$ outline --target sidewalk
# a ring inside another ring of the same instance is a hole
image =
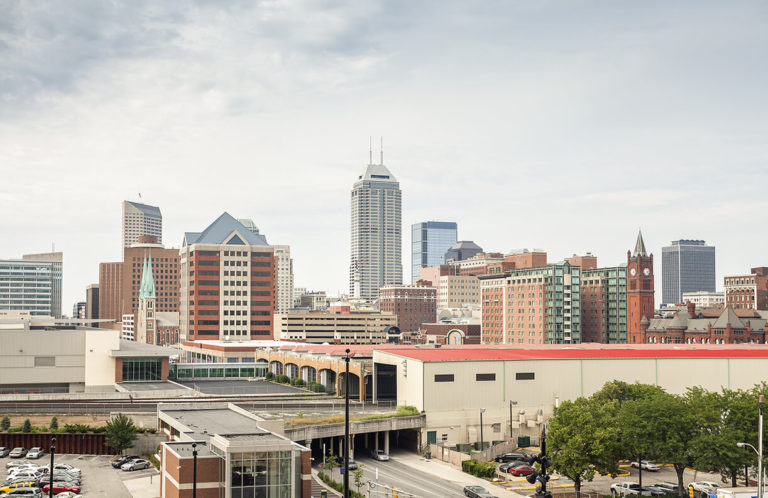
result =
[[[483,479],[473,476],[453,467],[449,464],[441,461],[432,459],[428,460],[418,454],[402,451],[398,451],[392,455],[396,460],[420,471],[451,482],[462,487],[469,485],[474,485],[481,486],[497,497],[516,498],[527,496],[506,490]]]
[[[161,482],[161,477],[159,473],[151,476],[134,479],[128,479],[123,481],[123,484],[127,489],[133,498],[160,498]]]

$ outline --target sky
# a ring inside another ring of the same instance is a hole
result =
[[[121,203],[125,198],[159,206],[163,212],[165,246],[179,247],[185,231],[201,231],[224,211],[240,218],[252,218],[270,243],[291,245],[296,285],[334,294],[348,290],[350,189],[367,164],[369,137],[384,137],[384,161],[400,183],[403,194],[403,280],[410,278],[410,224],[428,220],[457,221],[460,239],[473,240],[488,251],[508,252],[517,248],[544,248],[552,261],[591,250],[602,267],[623,263],[640,227],[655,263],[657,302],[661,299],[661,247],[680,238],[703,239],[717,247],[717,279],[767,264],[768,162],[768,2],[757,1],[530,1],[331,1],[42,1],[0,0],[0,252],[0,258],[11,258],[55,248],[64,252],[64,312],[85,297],[85,286],[98,281],[98,263],[121,260]]]

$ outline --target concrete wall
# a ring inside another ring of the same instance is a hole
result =
[[[57,330],[53,331],[37,330],[4,330],[0,335],[0,379],[3,384],[85,383],[85,336],[81,330]],[[55,357],[55,366],[35,366],[35,357]]]
[[[85,331],[84,355],[85,359],[85,377],[86,391],[114,391],[115,375],[115,358],[110,356],[110,351],[120,349],[120,332],[115,330],[94,329]]]

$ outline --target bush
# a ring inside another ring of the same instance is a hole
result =
[[[305,385],[305,381],[302,379],[298,377],[297,377],[290,379],[290,383],[293,387],[294,386],[300,387]]]
[[[290,379],[285,375],[281,374],[282,375],[278,375],[275,377],[275,381],[279,383],[286,384],[290,383]]]
[[[26,433],[30,433],[32,429],[30,420],[28,419],[27,418],[24,422],[22,430],[22,432]]]
[[[395,416],[414,416],[419,415],[419,411],[416,407],[405,405],[401,405],[397,407]]]
[[[329,475],[322,471],[318,472],[318,477],[326,484],[330,487],[343,494],[343,484],[336,481]],[[350,489],[350,496],[353,498],[366,498],[362,494]]]
[[[274,376],[273,372],[269,371],[268,371],[265,376],[265,379],[267,380],[271,380],[275,377]]]
[[[9,418],[6,414],[6,416],[4,416],[0,422],[0,430],[7,431],[9,430],[11,422]]]
[[[493,478],[496,474],[496,467],[494,463],[480,461],[473,459],[462,461],[462,470],[467,473],[483,478]]]
[[[50,423],[49,427],[52,431],[58,429],[58,420],[56,416],[53,416]]]

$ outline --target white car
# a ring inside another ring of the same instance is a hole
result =
[[[694,482],[690,483],[688,487],[689,489],[697,492],[704,493],[711,491],[716,491],[716,489],[722,487],[720,484],[714,482],[704,481]]]
[[[654,472],[658,471],[662,468],[659,465],[653,462],[645,460],[639,462],[635,461],[631,462],[631,466],[634,468],[641,468],[642,470]]]
[[[389,456],[382,450],[377,450],[379,451],[374,451],[372,454],[373,458],[379,461],[389,461]]]
[[[28,452],[26,456],[27,459],[38,459],[42,457],[45,453],[43,449],[39,447],[32,447]]]
[[[644,488],[641,490],[639,483],[635,482],[618,482],[614,483],[610,486],[611,494],[614,497],[628,495],[633,494],[631,495],[651,496],[651,492]]]
[[[71,474],[81,474],[81,469],[65,463],[54,463],[54,471],[64,471]],[[44,471],[46,473],[49,471],[50,463],[41,467]]]
[[[82,498],[82,494],[77,494],[71,491],[66,491],[55,495],[55,498]]]
[[[19,469],[18,471],[10,472],[8,476],[9,479],[14,479],[16,480],[20,479],[29,480],[35,480],[39,478],[41,474],[39,471],[30,469]]]
[[[121,470],[126,471],[132,471],[150,468],[151,464],[148,460],[142,459],[136,459],[121,466]]]

